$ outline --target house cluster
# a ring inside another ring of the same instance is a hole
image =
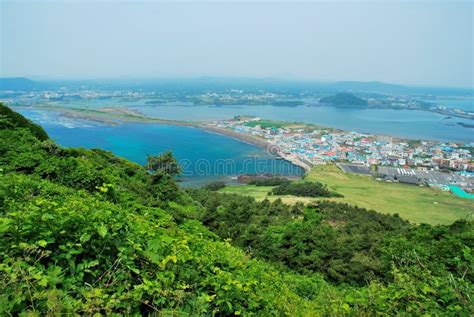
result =
[[[430,141],[410,141],[398,139],[387,136],[379,136],[363,133],[323,128],[317,128],[308,125],[294,124],[283,125],[279,124],[272,125],[266,121],[262,121],[258,118],[240,117],[232,120],[221,121],[214,123],[219,127],[228,129],[262,138],[279,149],[281,154],[295,156],[311,165],[324,164],[329,161],[347,162],[369,166],[374,165],[400,167],[415,167],[435,170],[474,171],[474,162],[470,150],[474,144],[463,145],[451,143],[441,143]]]

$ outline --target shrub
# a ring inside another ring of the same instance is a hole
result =
[[[203,188],[212,191],[216,191],[222,189],[226,187],[226,183],[223,181],[214,181],[205,185]]]
[[[276,195],[291,195],[305,197],[343,197],[341,194],[328,190],[326,185],[318,182],[287,182],[289,183],[284,183],[272,189],[272,193]]]
[[[270,178],[258,178],[250,181],[248,184],[258,186],[276,186],[284,184],[288,184],[290,182],[288,179],[280,177],[272,177]]]

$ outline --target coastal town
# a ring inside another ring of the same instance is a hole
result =
[[[257,117],[243,116],[238,116],[230,120],[224,120],[212,122],[208,126],[223,131],[228,130],[248,137],[244,140],[260,145],[264,141],[273,153],[307,170],[316,165],[332,162],[338,163],[343,171],[361,174],[373,175],[382,180],[389,181],[396,181],[420,185],[436,186],[444,190],[456,190],[460,188],[468,193],[474,192],[474,165],[473,156],[474,144],[463,144],[418,140],[408,140],[385,136],[380,136],[352,131],[346,131],[298,123],[288,123],[267,121]]]
[[[19,78],[0,90],[0,100],[18,109],[45,111],[55,111],[63,118],[80,119],[110,125],[118,125],[122,121],[151,122],[194,127],[231,136],[267,149],[273,154],[307,171],[315,166],[332,162],[337,164],[344,172],[370,175],[380,180],[430,186],[451,191],[459,189],[467,193],[474,193],[474,143],[469,138],[463,143],[403,139],[384,135],[342,130],[319,126],[314,124],[271,121],[256,116],[237,116],[233,119],[216,121],[175,119],[162,117],[162,113],[169,113],[170,109],[200,109],[206,107],[206,117],[219,116],[214,113],[231,111],[246,107],[253,110],[257,107],[269,106],[290,109],[317,109],[323,107],[345,111],[374,109],[405,110],[433,112],[443,116],[441,127],[462,129],[461,133],[470,133],[474,125],[469,120],[474,119],[474,113],[468,106],[461,110],[455,106],[460,102],[469,102],[469,97],[459,96],[448,101],[429,94],[388,93],[383,94],[359,91],[357,95],[348,92],[333,94],[335,89],[325,85],[322,90],[310,91],[303,87],[283,90],[275,88],[261,89],[244,87],[226,88],[216,86],[197,89],[192,85],[176,90],[150,88],[146,85],[138,89],[116,83],[94,86],[84,82],[70,83],[39,83]],[[268,109],[260,109],[264,114]]]

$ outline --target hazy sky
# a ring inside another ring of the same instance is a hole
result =
[[[231,3],[217,2],[142,2],[138,3],[86,1],[76,2],[59,2],[1,1],[0,76],[21,76],[55,78],[105,78],[122,77],[147,78],[213,76],[275,77],[292,79],[381,81],[410,84],[473,87],[474,60],[473,49],[473,1],[373,2],[281,2],[277,3],[240,1]]]

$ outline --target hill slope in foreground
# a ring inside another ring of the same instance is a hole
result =
[[[358,314],[429,314],[472,315],[473,223],[460,220],[449,226],[414,226],[399,218],[331,202],[321,202],[312,206],[289,206],[279,202],[257,201],[247,197],[220,194],[203,190],[182,191],[164,171],[147,172],[144,168],[105,151],[63,148],[34,134],[38,127],[21,119],[5,110],[0,119],[0,315],[16,315],[21,313],[56,315],[70,313],[87,315],[102,314],[224,315],[279,315],[300,316]]]

